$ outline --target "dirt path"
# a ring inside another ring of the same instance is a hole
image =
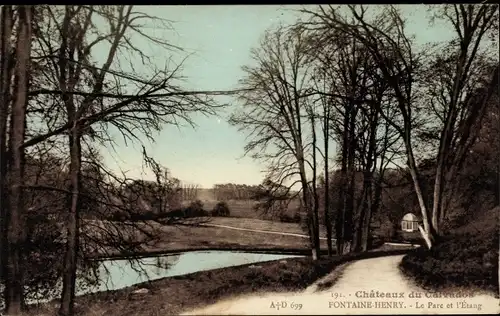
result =
[[[318,285],[334,278],[338,271],[334,271],[302,292],[296,293],[263,293],[226,300],[204,308],[185,313],[185,315],[235,314],[242,315],[319,314],[447,314],[480,314],[485,313],[496,314],[500,312],[499,300],[488,294],[476,294],[472,297],[452,298],[435,298],[429,293],[415,286],[399,272],[398,265],[403,256],[399,255],[379,258],[360,260],[342,267],[342,274],[334,285],[322,291],[317,291]],[[381,297],[380,292],[384,295],[398,295],[394,298]],[[422,297],[412,297],[411,293],[420,293]],[[372,293],[379,296],[378,298],[370,297]]]
[[[243,228],[224,225],[205,223],[199,225],[204,226],[208,226],[224,228],[235,230],[246,231],[261,233],[273,234],[290,236],[294,236],[304,238],[309,238],[309,236],[307,235],[292,233],[273,231],[263,230],[253,229]],[[320,240],[325,240],[328,238],[320,237]],[[335,238],[331,240],[335,241]]]

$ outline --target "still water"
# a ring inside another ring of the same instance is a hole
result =
[[[138,262],[131,262],[127,260],[110,260],[102,261],[100,268],[100,280],[99,284],[87,289],[77,291],[77,295],[108,290],[114,290],[130,286],[135,284],[166,277],[175,276],[214,269],[241,265],[290,258],[301,257],[297,255],[263,254],[261,253],[250,253],[226,251],[194,251],[178,254],[138,259]]]

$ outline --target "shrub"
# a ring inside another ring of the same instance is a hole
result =
[[[301,222],[302,218],[299,212],[296,212],[293,217],[293,219],[295,223],[299,223]]]
[[[224,201],[219,201],[214,207],[211,213],[212,216],[221,216],[226,217],[230,216],[230,210],[226,202]]]
[[[201,200],[195,200],[197,201],[192,201],[188,207],[184,209],[184,217],[200,217],[209,216],[208,212],[203,209],[203,204]]]
[[[183,208],[174,210],[167,214],[171,217],[186,218],[193,217],[202,217],[209,216],[209,213],[203,209],[203,203],[199,200],[195,200],[197,201],[192,201],[188,207]]]
[[[178,208],[170,211],[160,216],[162,218],[180,218],[201,217],[205,217],[211,215],[207,211],[203,209],[203,204],[200,200],[196,200],[191,202],[190,205],[184,208]]]
[[[301,221],[301,217],[299,213],[296,213],[292,216],[289,215],[285,213],[283,213],[279,215],[279,221],[285,223],[300,223]]]
[[[202,201],[198,199],[199,200],[192,201],[189,206],[188,209],[189,207],[192,211],[197,212],[202,211],[204,205]]]
[[[495,231],[491,232],[485,232],[478,234],[450,235],[445,238],[440,243],[435,245],[430,251],[422,247],[404,257],[400,267],[407,274],[416,278],[418,282],[427,287],[436,288],[449,285],[470,286],[477,287],[495,292],[498,292],[498,233]]]
[[[382,246],[385,242],[383,237],[377,235],[371,234],[370,234],[368,238],[368,248],[371,249],[375,249]]]
[[[396,239],[397,231],[397,226],[395,225],[390,221],[383,221],[377,231],[377,235],[384,239],[385,240],[392,240]]]

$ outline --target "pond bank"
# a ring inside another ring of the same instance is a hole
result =
[[[217,247],[196,247],[162,250],[148,250],[140,252],[136,252],[129,254],[124,253],[118,254],[89,256],[87,259],[99,261],[121,259],[139,259],[149,257],[155,257],[169,255],[178,255],[186,252],[203,251],[226,251],[250,253],[274,254],[307,256],[311,254],[311,250],[307,248],[294,248],[272,247],[262,247],[258,248],[250,246],[238,246],[228,245],[226,246],[222,245]],[[322,250],[321,254],[327,256],[327,250]]]
[[[102,292],[83,296],[76,298],[78,315],[92,316],[99,315],[167,315],[178,314],[194,308],[205,306],[230,297],[257,292],[290,292],[303,290],[341,264],[359,259],[407,253],[408,249],[382,251],[324,258],[315,262],[308,258],[294,258],[205,271],[151,281],[115,291]],[[54,315],[55,302],[35,307],[31,310],[30,315]],[[148,289],[147,293],[133,295],[134,291],[141,288]]]

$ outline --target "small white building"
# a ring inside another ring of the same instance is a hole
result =
[[[418,227],[421,223],[421,221],[419,217],[412,213],[407,213],[407,214],[403,216],[401,223],[401,228],[403,232],[414,232],[418,231]]]

